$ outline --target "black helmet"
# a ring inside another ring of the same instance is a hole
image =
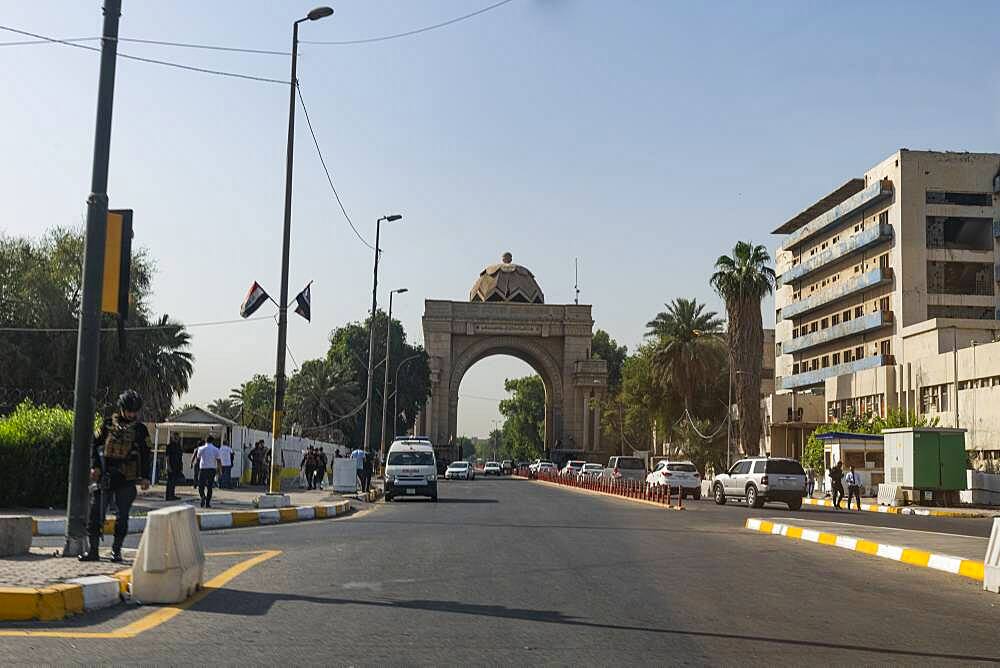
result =
[[[143,402],[142,396],[134,390],[130,389],[124,391],[119,397],[117,403],[119,411],[126,412],[137,412],[141,409]]]

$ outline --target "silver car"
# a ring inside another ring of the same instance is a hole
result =
[[[772,501],[785,502],[791,510],[797,510],[801,508],[806,491],[806,475],[800,463],[794,459],[758,457],[740,460],[735,463],[728,472],[716,475],[712,485],[713,497],[717,504],[724,505],[728,498],[745,498],[748,505],[757,508],[762,508],[765,502]]]
[[[602,477],[613,479],[645,481],[647,474],[645,460],[639,457],[629,456],[614,456],[610,458],[607,466],[602,473]]]

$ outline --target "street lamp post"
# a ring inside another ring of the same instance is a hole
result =
[[[285,369],[287,326],[288,276],[291,219],[294,136],[298,34],[299,24],[305,21],[314,21],[333,15],[333,9],[329,7],[316,7],[304,17],[293,22],[288,124],[286,151],[286,173],[282,254],[277,346],[275,380],[275,393],[272,424],[271,465],[268,494],[275,495],[280,493],[280,456],[278,450],[278,443],[281,435],[286,384]]]
[[[386,422],[388,403],[388,386],[389,376],[392,312],[393,294],[402,294],[408,292],[408,288],[401,288],[390,291],[386,338],[386,350],[384,376],[383,403],[380,446],[380,461],[384,460],[385,451],[386,429]],[[393,430],[395,430],[395,416],[393,422]]]
[[[374,249],[374,262],[371,316],[369,326],[370,333],[369,352],[367,371],[367,383],[365,413],[365,424],[363,448],[365,452],[371,452],[371,423],[372,413],[371,409],[373,385],[375,329],[375,320],[377,305],[377,291],[379,256],[380,228],[381,222],[394,222],[399,220],[403,217],[398,214],[393,214],[380,217],[376,222],[376,241]]]
[[[397,434],[396,429],[396,421],[398,418],[399,413],[398,408],[399,384],[399,374],[401,369],[409,362],[422,356],[422,353],[418,353],[408,357],[401,361],[396,370],[395,374],[394,389],[393,393],[394,401],[394,414],[392,422],[393,428],[392,436],[395,440]]]

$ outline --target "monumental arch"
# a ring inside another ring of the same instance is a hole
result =
[[[453,442],[457,436],[458,393],[463,376],[477,362],[492,355],[508,355],[521,359],[532,367],[542,379],[545,390],[544,448],[553,459],[584,458],[602,451],[600,416],[595,403],[604,398],[607,388],[607,363],[591,357],[593,319],[590,305],[545,305],[543,293],[530,270],[514,263],[511,254],[506,252],[501,262],[483,270],[473,286],[468,301],[426,300],[423,320],[424,342],[429,359],[431,375],[431,393],[417,422],[414,432],[429,435],[440,456],[449,461],[459,456]]]

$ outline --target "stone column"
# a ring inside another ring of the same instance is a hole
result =
[[[585,390],[581,390],[582,398],[581,415],[578,423],[581,428],[581,433],[583,441],[582,446],[583,451],[588,451],[590,448],[589,444],[588,415],[588,398]]]
[[[600,451],[600,410],[596,408],[593,409],[593,451]],[[599,402],[601,397],[595,396],[595,401]]]

